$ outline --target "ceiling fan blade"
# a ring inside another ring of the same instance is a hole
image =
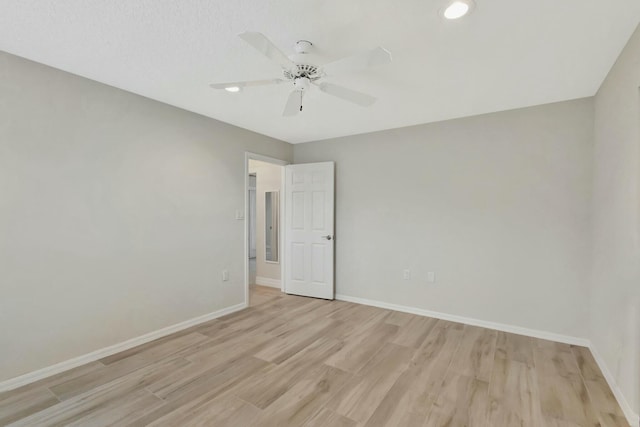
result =
[[[282,114],[284,116],[293,116],[297,114],[300,110],[302,93],[294,89],[290,94]]]
[[[329,83],[321,83],[317,85],[321,91],[349,102],[362,106],[371,106],[378,100],[375,97],[356,91],[337,85]]]
[[[329,75],[337,74],[358,69],[368,68],[381,65],[387,64],[392,62],[392,57],[389,51],[381,47],[374,48],[375,49],[338,60],[325,65],[322,68],[325,73]]]
[[[265,36],[261,33],[257,32],[245,32],[238,35],[242,39],[271,60],[277,63],[284,69],[289,70],[295,67],[294,63],[276,46]]]
[[[262,86],[275,84],[279,84],[285,81],[281,79],[267,79],[269,80],[245,81],[237,82],[217,83],[208,85],[212,88],[217,89],[224,89],[236,87],[237,88],[241,88],[255,86]]]

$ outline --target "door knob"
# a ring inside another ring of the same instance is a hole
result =
[[[325,235],[327,236],[322,236],[322,238],[328,240],[332,240],[332,236],[330,235]]]

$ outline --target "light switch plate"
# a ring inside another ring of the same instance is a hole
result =
[[[244,211],[238,210],[236,210],[235,213],[235,219],[238,220],[244,220]]]

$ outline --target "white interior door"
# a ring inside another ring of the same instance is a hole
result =
[[[327,299],[334,299],[334,162],[329,162],[292,165],[285,166],[285,252],[285,293]]]

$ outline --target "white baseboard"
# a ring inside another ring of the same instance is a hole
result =
[[[41,369],[16,377],[0,382],[0,392],[11,390],[74,368],[132,348],[137,346],[188,328],[243,309],[248,306],[244,303],[236,305],[181,322],[110,346]]]
[[[602,357],[593,344],[592,343],[589,347],[594,358],[605,378],[615,397],[623,411],[627,420],[631,426],[640,426],[640,415],[634,412],[633,408],[631,406],[620,389],[613,375]]]
[[[396,311],[436,318],[444,320],[476,326],[522,335],[574,345],[589,347],[590,342],[589,339],[570,336],[504,324],[495,322],[487,321],[449,314],[417,308],[393,304],[384,302],[337,294],[336,299],[344,301],[378,307]]]
[[[281,287],[281,280],[258,276],[257,276],[255,281],[257,285],[267,286],[276,288],[280,289]]]

